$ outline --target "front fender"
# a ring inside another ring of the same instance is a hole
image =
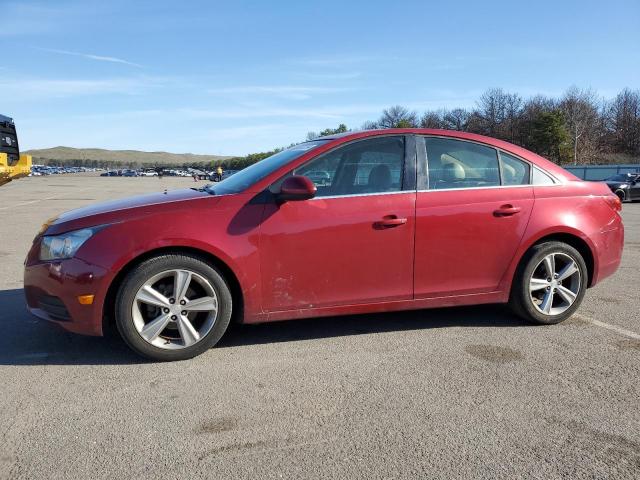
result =
[[[183,212],[178,219],[170,219],[161,213],[112,224],[89,239],[78,252],[77,257],[87,262],[105,269],[106,273],[95,294],[96,311],[103,311],[109,288],[120,273],[130,264],[157,251],[169,249],[185,249],[202,252],[207,256],[214,257],[231,271],[237,279],[243,294],[243,305],[246,316],[260,315],[260,294],[258,244],[258,229],[249,230],[241,235],[230,236],[227,231],[229,220],[228,216],[233,216],[233,212],[216,210],[215,214],[207,216],[199,212]]]

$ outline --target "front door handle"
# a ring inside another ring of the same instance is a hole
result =
[[[373,223],[374,228],[378,229],[382,229],[391,228],[403,225],[407,223],[407,218],[399,218],[395,215],[388,215],[381,220]]]
[[[511,216],[516,214],[520,212],[521,208],[520,207],[516,207],[510,204],[505,204],[493,212],[494,216],[498,217]]]

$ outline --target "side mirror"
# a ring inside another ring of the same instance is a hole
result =
[[[313,198],[317,194],[317,189],[314,183],[307,177],[294,175],[286,178],[281,185],[280,193],[277,194],[277,198],[280,202],[305,200]]]

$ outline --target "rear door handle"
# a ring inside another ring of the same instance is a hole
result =
[[[393,228],[394,227],[406,224],[407,222],[407,218],[399,218],[394,215],[385,216],[382,220],[373,223],[374,228],[379,229]]]
[[[497,217],[511,216],[516,214],[520,212],[521,211],[521,207],[514,207],[514,206],[510,204],[505,204],[507,205],[503,205],[492,213]]]

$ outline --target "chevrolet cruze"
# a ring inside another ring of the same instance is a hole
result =
[[[28,308],[34,315],[81,334],[100,335],[113,323],[126,343],[139,354],[158,360],[179,360],[196,356],[218,343],[231,321],[254,323],[298,318],[490,303],[509,303],[516,314],[539,324],[555,324],[575,313],[587,289],[613,273],[620,263],[623,241],[620,199],[603,183],[585,182],[543,158],[512,144],[478,135],[442,130],[399,129],[356,132],[304,142],[265,159],[220,182],[203,188],[167,191],[94,205],[64,213],[46,223],[36,237],[26,260],[24,284]]]

